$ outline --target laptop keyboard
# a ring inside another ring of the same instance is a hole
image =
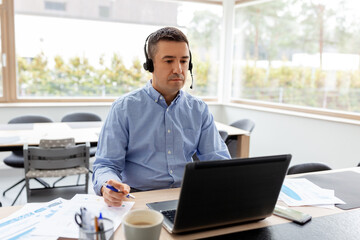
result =
[[[174,222],[176,211],[175,209],[171,210],[165,210],[160,212],[173,223],[174,223]]]

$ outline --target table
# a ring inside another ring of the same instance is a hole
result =
[[[54,122],[52,123],[37,123],[15,124],[0,124],[0,151],[5,151],[22,150],[23,145],[27,143],[30,145],[38,145],[41,139],[56,139],[74,137],[76,143],[89,142],[96,146],[103,122]],[[217,122],[215,122],[218,129],[227,131],[229,136],[238,136],[238,157],[249,157],[249,146],[250,139],[249,132]]]
[[[82,143],[89,142],[93,145],[96,145],[101,130],[102,122],[54,122],[52,123],[37,123],[15,124],[0,124],[0,151],[5,151],[22,150],[24,144],[27,143],[30,145],[38,146],[40,139],[57,139],[74,137],[76,143]]]
[[[246,230],[263,228],[269,226],[277,226],[280,224],[291,222],[287,220],[273,215],[264,220],[250,223],[231,226],[215,229],[187,234],[177,235],[171,235],[162,227],[160,239],[164,240],[173,239],[195,239],[207,237],[218,236],[226,234],[245,231]],[[144,192],[140,192],[134,193],[136,200],[133,209],[142,209],[147,208],[145,204],[149,202],[163,201],[168,200],[178,199],[180,191],[179,187],[174,189],[159,190]],[[351,210],[345,211],[338,208],[331,209],[311,207],[294,207],[294,209],[310,214],[314,218],[353,211]],[[350,168],[348,169],[333,170],[313,173],[292,175],[288,176],[289,178],[313,174],[324,174],[333,172],[348,171],[350,170],[360,172],[360,168]],[[0,208],[0,219],[5,217],[18,210],[22,206],[16,206],[14,207],[4,207]],[[114,239],[125,239],[121,225],[115,232]],[[280,202],[277,204],[284,204]],[[348,228],[347,231],[352,228]],[[301,231],[301,229],[297,231]]]

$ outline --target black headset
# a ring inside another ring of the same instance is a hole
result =
[[[152,35],[151,33],[146,39],[145,41],[144,50],[146,62],[143,65],[143,66],[146,71],[153,72],[154,70],[153,60],[149,58],[147,52],[146,48],[147,46],[148,40]],[[188,69],[190,72],[192,80],[192,83],[190,87],[192,90],[193,86],[193,76],[192,71],[193,67],[192,60],[192,55],[190,49],[189,50],[190,57],[189,61],[189,65]]]

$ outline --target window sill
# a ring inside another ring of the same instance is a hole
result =
[[[292,116],[320,120],[341,123],[355,125],[360,125],[360,116],[353,114],[355,115],[345,114],[351,116],[351,118],[341,117],[344,115],[339,113],[339,116],[336,116],[336,113],[330,112],[329,115],[324,114],[320,111],[314,110],[309,110],[305,107],[302,112],[301,109],[295,108],[291,111],[291,107],[284,107],[284,109],[278,107],[266,106],[262,104],[258,104],[238,103],[233,102],[231,103],[222,104],[224,106],[240,108],[257,111],[273,113]]]

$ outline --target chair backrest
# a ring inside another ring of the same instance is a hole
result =
[[[37,115],[26,115],[18,117],[11,119],[8,123],[8,124],[12,124],[29,123],[39,123],[54,122],[51,119],[43,116]]]
[[[219,130],[219,133],[221,137],[223,140],[224,142],[226,140],[228,136],[228,132],[223,130]]]
[[[39,147],[42,148],[48,148],[46,149],[55,148],[67,148],[75,146],[75,139],[73,138],[67,138],[63,139],[41,139],[40,142]]]
[[[251,133],[253,130],[255,126],[255,122],[250,119],[243,119],[236,121],[229,125],[235,127],[242,129]]]
[[[82,144],[73,146],[66,148],[51,148],[31,147],[26,144],[24,147],[24,160],[25,174],[31,169],[50,170],[72,168],[82,166],[89,168],[89,152],[90,144],[88,141],[86,144]]]
[[[101,117],[93,113],[81,112],[77,112],[79,113],[73,113],[65,115],[61,120],[61,122],[77,122],[94,121],[102,121]]]
[[[323,163],[318,162],[316,163],[305,163],[294,165],[291,167],[289,169],[287,175],[303,173],[319,171],[332,170],[329,166]]]

